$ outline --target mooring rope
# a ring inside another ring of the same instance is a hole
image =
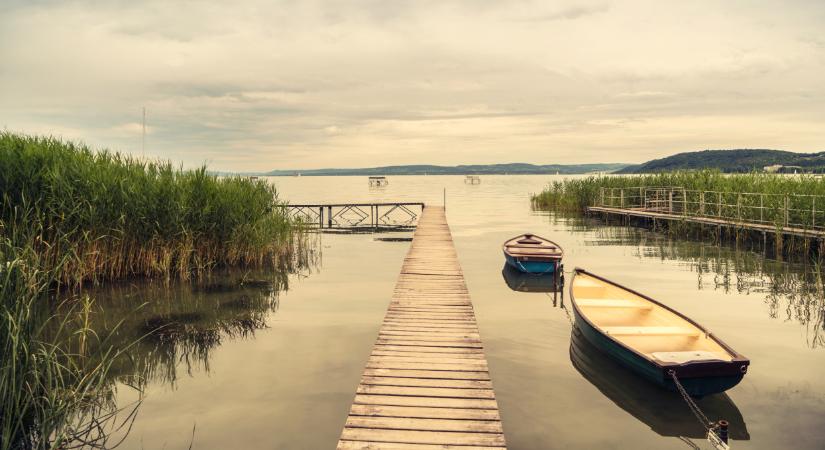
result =
[[[716,448],[721,450],[730,448],[729,447],[726,442],[722,441],[717,431],[720,427],[720,422],[711,422],[701,409],[690,396],[677,377],[675,370],[670,369],[668,373],[672,378],[679,392],[700,424],[705,428],[708,435],[708,441]],[[716,439],[711,439],[712,434]]]

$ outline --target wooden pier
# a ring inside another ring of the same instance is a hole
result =
[[[378,203],[348,203],[326,204],[289,204],[283,206],[290,217],[301,220],[304,224],[322,229],[394,229],[410,229],[414,228],[419,215],[426,205],[421,202],[380,202]]]
[[[825,239],[825,197],[815,195],[706,191],[689,190],[679,187],[631,187],[627,188],[601,188],[595,204],[586,208],[587,214],[602,214],[606,216],[619,216],[657,222],[675,221],[707,226],[757,232],[767,235],[785,235],[820,240]]]
[[[370,449],[416,450],[441,449],[474,450],[506,449],[506,445],[497,405],[471,301],[458,260],[443,208],[428,206],[423,211],[377,340],[369,358],[338,445],[339,450]]]

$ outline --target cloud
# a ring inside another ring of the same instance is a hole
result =
[[[655,1],[611,2],[582,0],[540,1],[448,0],[224,1],[76,0],[39,2],[6,1],[0,8],[0,128],[57,134],[133,153],[141,151],[141,110],[147,108],[147,154],[197,166],[207,159],[215,170],[256,170],[262,167],[291,168],[418,163],[450,164],[511,161],[514,152],[528,162],[638,161],[685,149],[717,146],[703,141],[808,151],[824,149],[825,89],[820,78],[825,69],[825,51],[820,40],[823,9],[812,2],[797,1],[753,7],[734,2],[685,2],[664,5]]]

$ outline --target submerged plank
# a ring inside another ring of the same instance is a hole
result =
[[[337,448],[344,450],[395,449],[399,450],[458,449],[505,449],[506,445],[495,396],[472,305],[442,208],[426,207],[421,217],[410,248],[406,257],[375,345],[369,357]]]

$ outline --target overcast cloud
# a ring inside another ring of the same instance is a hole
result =
[[[56,135],[128,152],[141,154],[141,107],[148,111],[147,156],[169,158],[191,166],[206,162],[215,170],[252,170],[405,164],[637,162],[682,151],[710,148],[774,148],[806,152],[825,151],[825,1],[532,1],[474,0],[202,1],[0,1],[0,129]]]

